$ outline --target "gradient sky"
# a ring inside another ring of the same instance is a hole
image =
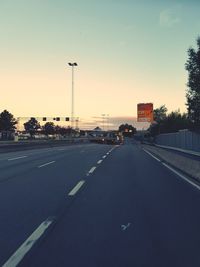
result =
[[[134,0],[0,0],[0,96],[0,110],[7,109],[17,116],[70,116],[71,104],[71,71],[66,63],[71,61],[79,64],[75,72],[75,115],[84,118],[99,116],[104,112],[112,117],[136,117],[136,103],[153,101],[155,108],[165,103],[169,111],[179,109],[185,111],[185,95],[187,76],[184,66],[187,58],[187,49],[191,46],[195,47],[196,39],[200,32],[200,1]]]

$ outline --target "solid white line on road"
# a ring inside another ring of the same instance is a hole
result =
[[[101,164],[102,160],[100,160],[96,163],[98,164]]]
[[[161,162],[161,160],[156,157],[148,151],[144,149],[142,150],[144,151],[148,154],[159,162]]]
[[[53,219],[48,219],[42,223],[29,237],[17,250],[8,260],[2,267],[16,267],[36,242],[44,233],[46,229],[50,226],[53,221]]]
[[[175,168],[170,167],[168,164],[164,163],[162,163],[164,166],[170,170],[183,179],[195,187],[200,190],[200,186],[193,182],[182,174],[174,169]]]
[[[105,156],[101,157],[105,159],[106,157],[106,155],[103,155]]]
[[[72,189],[68,195],[70,196],[74,196],[83,185],[85,182],[86,181],[83,180],[79,181],[77,185]]]
[[[26,156],[19,156],[21,157],[17,157],[8,159],[8,161],[12,161],[24,158],[28,157]]]
[[[96,168],[97,167],[92,167],[88,173],[90,174],[93,173]]]
[[[55,161],[51,161],[51,162],[46,163],[39,166],[37,167],[40,168],[41,168],[51,164],[55,163]]]

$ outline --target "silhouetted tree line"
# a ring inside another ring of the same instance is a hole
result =
[[[161,133],[166,133],[175,132],[182,129],[191,129],[189,130],[200,132],[200,37],[197,37],[197,49],[191,48],[188,49],[188,58],[185,67],[188,72],[188,79],[186,97],[187,101],[186,106],[187,104],[187,113],[182,114],[178,111],[174,111],[167,115],[167,109],[164,105],[159,108],[154,110],[154,123],[152,123],[149,129],[150,135],[154,136]]]
[[[132,137],[136,132],[136,128],[133,127],[133,126],[126,123],[127,124],[123,124],[119,126],[119,132],[123,134],[123,136],[128,137]]]
[[[47,136],[49,135],[53,135],[58,134],[62,136],[65,136],[70,135],[75,133],[75,130],[70,127],[65,127],[56,125],[55,126],[53,122],[46,122],[42,127],[40,124],[36,119],[37,118],[31,118],[30,120],[24,123],[24,128],[27,133],[29,133],[31,138],[33,138],[37,134],[43,134]],[[17,121],[11,113],[6,110],[4,110],[4,111],[0,113],[0,138],[3,139],[12,139],[16,129]]]
[[[24,123],[24,127],[27,133],[28,132],[33,139],[34,135],[39,134],[37,133],[43,134],[47,136],[49,135],[53,135],[58,134],[56,135],[66,136],[70,135],[76,131],[71,128],[72,127],[65,127],[56,125],[52,122],[46,122],[42,127],[40,124],[35,118],[31,118],[28,122]]]
[[[149,129],[148,129],[151,136],[154,136],[163,133],[169,133],[176,132],[183,129],[191,129],[192,125],[192,123],[186,113],[181,114],[179,111],[172,111],[171,113],[167,114],[167,109],[164,104],[161,107],[154,110],[154,122],[150,125]]]
[[[195,130],[200,131],[200,37],[198,37],[197,40],[197,51],[193,48],[189,48],[188,53],[188,59],[185,65],[186,69],[188,72],[188,82],[187,84],[188,88],[186,96],[187,99],[188,117],[192,124],[192,128]]]

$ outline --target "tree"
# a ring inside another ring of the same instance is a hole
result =
[[[165,105],[163,105],[161,106],[153,111],[154,115],[154,121],[156,121],[158,123],[165,119],[167,115],[167,109]]]
[[[43,128],[44,134],[48,136],[48,135],[52,135],[55,134],[55,126],[53,122],[48,122],[41,128]]]
[[[33,137],[38,130],[38,129],[42,128],[41,127],[39,123],[35,118],[31,118],[30,120],[25,123],[24,122],[24,127],[27,132],[30,133],[31,137],[32,139]]]
[[[133,126],[126,123],[127,124],[123,124],[119,126],[119,132],[120,132],[125,136],[129,137],[133,136],[136,132],[136,128],[133,127]]]
[[[187,114],[183,113],[182,115],[179,111],[172,111],[163,121],[161,125],[160,133],[165,133],[176,132],[183,129],[187,129],[190,128],[190,121],[188,118]]]
[[[188,59],[185,65],[185,67],[188,72],[188,81],[187,85],[188,87],[186,96],[187,100],[188,112],[188,116],[192,123],[195,129],[200,129],[200,37],[198,37],[197,40],[197,51],[193,48],[189,48],[188,53]]]
[[[17,122],[12,114],[10,113],[6,110],[5,110],[1,113],[0,114],[0,131],[14,132],[16,128],[15,126],[17,123]]]
[[[153,113],[154,115],[154,122],[150,125],[149,130],[151,135],[154,136],[160,133],[161,131],[161,125],[164,120],[167,116],[167,109],[165,105],[162,105],[158,108],[154,109]]]
[[[166,115],[166,117],[158,122],[156,123],[152,123],[148,130],[149,130],[151,136],[153,136],[157,135],[161,133],[169,133],[176,132],[183,129],[187,129],[190,128],[191,124],[190,120],[188,118],[187,114],[183,113],[182,115],[179,111],[172,111],[170,114]]]

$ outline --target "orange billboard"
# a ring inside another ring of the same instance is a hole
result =
[[[153,103],[141,103],[137,105],[137,121],[140,122],[153,122]]]

